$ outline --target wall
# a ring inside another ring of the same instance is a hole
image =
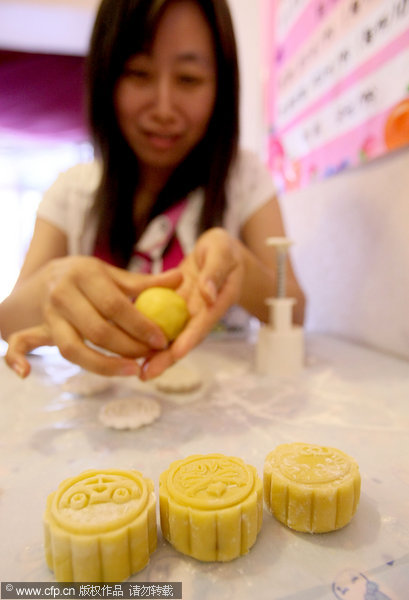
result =
[[[409,147],[373,161],[364,167],[350,170],[321,182],[288,194],[280,200],[289,236],[296,241],[293,251],[295,266],[308,298],[306,329],[339,335],[396,355],[409,360]]]
[[[0,49],[61,54],[82,55],[87,51],[89,34],[91,29],[95,10],[100,0],[0,0]]]
[[[408,97],[408,4],[380,0],[374,3],[366,2],[304,0],[301,4],[295,0],[282,1],[281,6],[288,14],[280,13],[283,22],[289,17],[290,26],[271,49],[280,58],[276,74],[281,81],[280,96],[282,111],[272,124],[277,126],[276,165],[293,166],[294,181],[286,189],[302,188],[282,195],[280,199],[288,234],[295,242],[292,251],[294,262],[308,299],[306,329],[338,335],[409,359],[409,145],[378,158],[386,151],[406,141],[409,122],[403,107],[399,113],[395,111],[395,103]],[[390,135],[390,114],[394,115],[393,140]],[[274,6],[275,0],[266,0],[266,5]],[[284,157],[279,154],[280,147],[284,149]],[[276,63],[270,58],[272,70]],[[309,163],[304,158],[313,155]]]
[[[264,122],[263,113],[264,109],[263,88],[263,42],[261,33],[262,29],[262,0],[228,0],[231,10],[236,33],[238,48],[241,79],[241,137],[242,145],[255,151],[262,157],[264,153]]]

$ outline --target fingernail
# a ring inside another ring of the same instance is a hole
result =
[[[154,333],[150,335],[148,339],[148,343],[152,348],[160,350],[164,349],[167,347],[168,343],[164,335]]]
[[[146,381],[148,378],[147,373],[149,366],[149,361],[145,361],[143,365],[142,366],[140,374],[140,378],[142,381]]]
[[[12,368],[17,375],[21,378],[24,378],[27,374],[27,370],[26,366],[19,363],[14,363],[12,366]]]
[[[120,375],[127,376],[135,375],[139,376],[140,372],[140,366],[136,363],[131,363],[123,366],[120,371]]]
[[[213,303],[216,301],[218,292],[215,284],[213,280],[208,280],[205,285],[206,294],[208,295],[209,300]]]

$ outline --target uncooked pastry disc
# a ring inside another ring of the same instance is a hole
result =
[[[170,367],[154,380],[153,381],[154,386],[160,391],[167,394],[177,394],[190,393],[196,390],[202,386],[203,382],[201,375],[197,370],[187,365],[176,363]]]
[[[68,378],[62,385],[63,391],[80,396],[90,396],[101,393],[111,387],[113,383],[111,378],[81,370],[80,372]]]
[[[159,403],[153,398],[141,396],[136,397],[118,398],[107,403],[102,406],[99,413],[99,419],[105,426],[117,429],[137,429],[145,425],[149,424],[158,419],[161,413],[161,408]]]

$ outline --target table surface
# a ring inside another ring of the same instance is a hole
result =
[[[288,380],[256,375],[253,369],[254,345],[241,337],[211,337],[191,354],[189,361],[201,370],[207,381],[202,397],[184,405],[161,397],[162,414],[159,420],[136,431],[120,431],[105,428],[98,419],[99,408],[110,399],[138,394],[141,385],[130,379],[112,380],[110,388],[94,396],[80,397],[63,390],[63,383],[79,370],[52,351],[33,356],[31,377],[21,381],[0,361],[2,419],[1,424],[1,522],[0,581],[47,582],[55,581],[44,561],[42,519],[47,495],[63,480],[90,468],[135,468],[153,480],[157,495],[159,474],[173,461],[194,454],[220,453],[240,457],[256,467],[262,478],[264,458],[277,444],[299,441],[336,447],[353,456],[359,462],[363,485],[359,507],[350,524],[337,532],[315,535],[297,533],[281,525],[265,508],[261,532],[249,554],[228,563],[203,563],[178,553],[162,538],[158,518],[158,546],[147,567],[129,580],[133,582],[183,581],[183,599],[294,599],[403,600],[409,598],[409,363],[329,336],[311,335],[306,338],[307,364],[301,375]]]

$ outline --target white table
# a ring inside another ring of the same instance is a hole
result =
[[[362,494],[357,513],[347,528],[324,535],[297,534],[279,523],[265,509],[263,526],[255,545],[247,555],[229,563],[202,563],[178,553],[159,535],[158,546],[148,566],[130,580],[136,582],[161,581],[183,581],[183,600],[263,599],[333,600],[336,596],[332,588],[334,581],[343,586],[337,597],[349,599],[404,600],[409,598],[409,363],[333,338],[315,335],[307,338],[307,367],[297,379],[280,380],[257,376],[253,371],[254,347],[244,340],[211,338],[190,356],[210,378],[206,395],[200,400],[183,406],[161,399],[163,414],[158,421],[137,431],[114,431],[101,425],[97,417],[101,404],[114,396],[130,395],[131,381],[116,381],[112,389],[94,397],[77,397],[62,391],[61,384],[78,369],[52,352],[32,357],[33,372],[27,380],[20,380],[0,362],[1,399],[1,528],[0,581],[53,582],[53,576],[46,567],[43,554],[42,514],[47,496],[62,480],[90,468],[136,468],[154,480],[157,492],[159,475],[173,461],[191,454],[219,452],[240,457],[263,473],[264,456],[280,442],[302,441],[338,447],[358,460],[362,477]],[[363,588],[369,585],[372,595],[365,596]]]

